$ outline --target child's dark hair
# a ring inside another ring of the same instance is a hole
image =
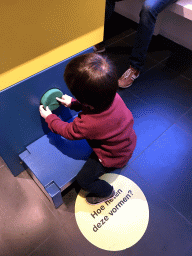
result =
[[[89,54],[84,54],[74,58],[70,61],[66,67],[64,74],[64,79],[68,87],[71,92],[76,98],[80,103],[89,105],[94,107],[95,111],[99,112],[103,111],[109,107],[113,101],[118,87],[118,82],[115,68],[113,64],[107,58],[95,53],[87,53]]]

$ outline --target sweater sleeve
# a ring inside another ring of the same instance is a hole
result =
[[[78,124],[78,117],[74,119],[74,121],[70,123],[62,121],[59,117],[54,114],[52,114],[48,116],[47,117],[45,120],[48,125],[49,129],[53,132],[62,136],[67,139],[72,140],[76,140],[85,139],[85,137],[83,129],[80,128]]]

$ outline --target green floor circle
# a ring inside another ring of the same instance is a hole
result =
[[[87,193],[85,191],[81,190],[77,197],[75,204],[75,216],[78,227],[87,240],[99,248],[110,251],[120,251],[129,248],[138,242],[144,234],[147,228],[149,220],[149,208],[145,196],[139,187],[131,180],[124,176],[110,173],[99,178],[105,180],[113,186],[116,192],[115,198],[106,202],[96,205],[91,205],[87,203],[85,198]]]

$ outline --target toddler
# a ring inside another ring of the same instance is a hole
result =
[[[131,157],[136,144],[136,135],[133,129],[133,118],[132,114],[123,101],[117,92],[118,85],[118,81],[115,68],[107,58],[95,53],[88,53],[76,57],[71,60],[66,67],[64,74],[64,79],[69,89],[76,99],[65,94],[61,98],[55,98],[65,106],[80,112],[73,122],[69,123],[63,121],[49,110],[49,108],[44,109],[42,104],[40,107],[40,115],[44,118],[52,132],[59,134],[69,140],[75,140],[86,139],[93,150],[93,152],[77,175],[76,180],[83,189],[89,192],[86,199],[89,204],[98,204],[113,198],[115,194],[114,188],[107,182],[98,178],[103,174],[111,172],[118,168],[125,166]]]

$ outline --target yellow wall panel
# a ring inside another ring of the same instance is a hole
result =
[[[48,0],[1,0],[0,3],[0,89],[1,90],[32,75],[65,59],[103,40],[105,5],[105,0],[56,0],[52,1]]]

